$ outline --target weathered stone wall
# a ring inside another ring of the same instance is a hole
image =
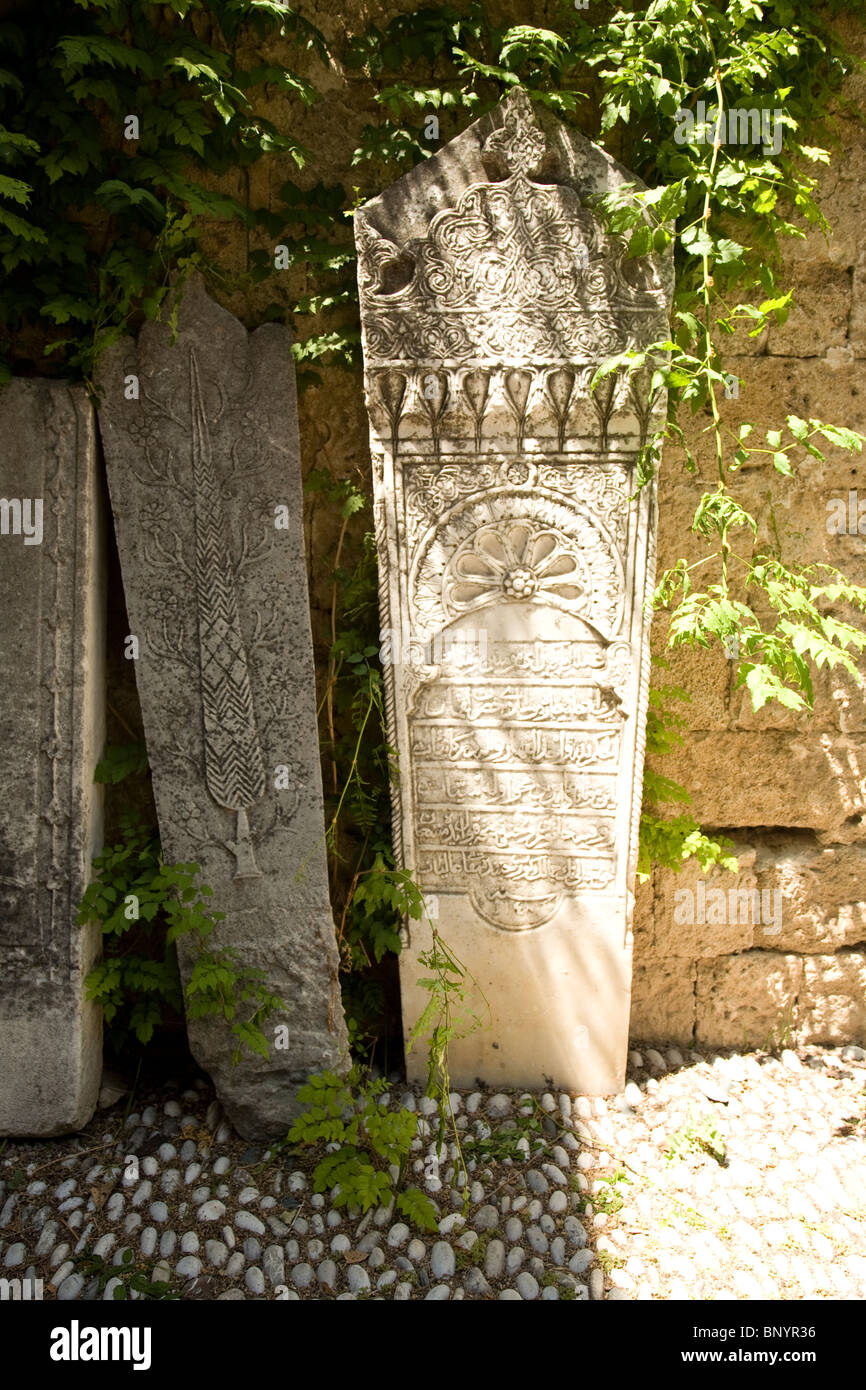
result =
[[[754,714],[746,691],[734,689],[734,665],[718,650],[695,653],[672,654],[666,680],[687,690],[692,702],[677,709],[685,717],[684,744],[658,768],[691,790],[694,814],[703,825],[732,835],[740,854],[740,875],[713,874],[706,883],[728,891],[732,885],[781,894],[781,930],[775,921],[689,926],[675,923],[675,890],[696,887],[700,872],[688,868],[678,876],[660,870],[637,892],[632,1037],[725,1045],[760,1044],[787,1027],[799,1042],[862,1040],[866,1034],[866,711],[863,693],[844,673],[823,672],[816,678],[814,716],[799,716],[773,704]],[[741,334],[726,368],[743,379],[738,398],[722,402],[725,422],[781,425],[789,412],[866,431],[866,253],[862,237],[862,192],[866,169],[866,132],[857,121],[839,120],[840,147],[820,170],[821,206],[835,233],[828,241],[818,230],[788,245],[787,255],[796,301],[788,321],[753,340]],[[858,584],[866,583],[863,536],[828,534],[828,502],[855,489],[866,499],[864,460],[827,446],[825,463],[809,458],[793,479],[782,479],[769,465],[743,468],[738,493],[759,521],[758,543],[777,536],[786,561],[835,565]],[[686,475],[674,450],[666,454],[660,487],[659,570],[683,555],[697,560],[703,547],[688,531],[696,499],[713,472],[698,421],[691,434],[704,477]],[[850,22],[844,36],[862,57],[864,38]],[[866,83],[856,77],[846,93],[862,105]],[[736,548],[746,554],[752,539],[739,532]],[[657,651],[666,633],[663,620],[654,631]]]
[[[692,790],[694,813],[707,828],[733,835],[742,850],[740,883],[783,893],[783,927],[778,936],[752,925],[687,927],[674,923],[674,890],[695,885],[695,872],[658,872],[638,892],[632,1022],[634,1038],[723,1043],[761,1042],[787,1024],[802,1041],[866,1038],[866,878],[860,869],[866,860],[866,705],[851,682],[831,673],[818,676],[814,718],[792,716],[774,705],[754,715],[747,696],[733,688],[734,667],[718,650],[672,656],[668,679],[690,692],[683,746],[658,768]],[[786,324],[753,341],[741,333],[727,367],[744,379],[738,400],[724,401],[725,419],[778,425],[790,411],[866,431],[866,252],[860,240],[862,189],[866,173],[866,133],[855,120],[842,119],[830,169],[819,169],[822,204],[835,233],[828,243],[819,231],[788,247],[797,303]],[[741,495],[760,521],[759,539],[778,533],[786,559],[829,562],[866,584],[861,537],[828,535],[826,503],[860,484],[862,461],[828,447],[826,465],[810,459],[795,479],[784,480],[769,467],[747,468],[740,475]],[[300,174],[289,160],[249,172],[251,200],[272,201],[285,177],[305,185],[336,179],[368,196],[379,191],[350,161],[363,127],[375,114],[369,86],[360,75],[316,68],[316,81],[325,97],[290,128],[316,155]],[[324,465],[340,476],[360,473],[369,487],[369,456],[360,364],[355,372],[321,367],[322,384],[305,390],[299,401],[303,472]],[[704,479],[686,473],[675,450],[664,459],[660,491],[659,571],[683,554],[693,561],[706,552],[688,529]],[[306,503],[314,634],[321,676],[329,625],[330,570],[341,518],[318,497]],[[351,2],[343,7],[306,3],[302,10],[331,38],[372,21],[380,26],[410,3],[388,6]],[[221,224],[213,228],[212,247],[240,274],[246,267],[246,240]],[[267,281],[253,292],[223,300],[252,328],[275,293]],[[518,22],[556,25],[555,5],[522,5]],[[856,20],[840,21],[840,30],[853,51],[866,51]],[[712,477],[700,417],[692,425],[693,447]],[[866,81],[856,77],[846,93],[862,104]],[[653,646],[664,647],[665,622],[656,622]],[[285,122],[287,108],[277,100],[269,114]],[[456,133],[443,118],[441,141]],[[736,880],[725,874],[717,880],[726,891]],[[514,5],[500,7],[515,22]]]

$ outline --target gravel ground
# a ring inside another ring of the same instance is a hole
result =
[[[625,1094],[606,1100],[547,1093],[533,1098],[476,1091],[451,1095],[468,1163],[469,1205],[465,1212],[454,1145],[434,1178],[435,1106],[417,1093],[395,1083],[389,1102],[419,1111],[414,1181],[426,1185],[440,1213],[438,1233],[413,1231],[389,1209],[346,1213],[312,1192],[313,1152],[267,1150],[240,1139],[225,1120],[207,1078],[167,1083],[101,1110],[82,1134],[51,1141],[8,1141],[0,1155],[0,1277],[43,1278],[44,1297],[66,1300],[148,1296],[133,1286],[144,1279],[169,1286],[172,1297],[218,1299],[575,1300],[866,1299],[866,1049],[852,1047],[713,1054],[646,1048],[631,1053]]]

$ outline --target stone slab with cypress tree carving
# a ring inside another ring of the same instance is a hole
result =
[[[295,385],[288,330],[268,324],[252,334],[210,298],[197,274],[182,290],[175,342],[167,323],[144,325],[137,343],[126,339],[106,353],[99,370],[100,418],[130,626],[129,656],[134,659],[164,855],[171,862],[198,862],[214,909],[227,914],[209,941],[234,951],[240,966],[263,971],[264,984],[288,1006],[267,1021],[268,1059],[245,1050],[236,1066],[231,1063],[236,1040],[222,1019],[191,1020],[188,1028],[193,1054],[211,1074],[229,1118],[249,1138],[283,1134],[295,1112],[295,1093],[309,1072],[343,1064],[347,1043],[338,985],[338,959],[328,895],[312,650],[306,578]],[[193,947],[178,943],[183,977],[188,982],[194,958]]]

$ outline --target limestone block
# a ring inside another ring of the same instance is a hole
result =
[[[98,928],[77,926],[77,908],[89,880],[92,857],[101,849],[102,795],[92,776],[104,744],[105,544],[93,414],[83,387],[59,382],[16,380],[0,392],[0,590],[4,601],[0,632],[0,748],[0,1135],[50,1136],[76,1130],[88,1123],[96,1104],[102,1067],[101,1010],[85,999],[85,980],[102,944]]]
[[[666,1042],[689,1045],[693,1041],[696,1015],[695,986],[698,964],[694,961],[680,956],[668,958],[655,957],[650,961],[642,961],[636,954],[633,971],[629,1035],[632,1041]]]
[[[862,245],[862,188],[866,172],[866,142],[861,123],[841,115],[836,126],[840,144],[839,151],[833,150],[830,165],[813,165],[818,182],[818,202],[832,229],[828,240],[820,229],[803,227],[806,234],[805,240],[792,239],[784,245],[786,261],[794,263],[826,257],[842,268],[856,264]],[[856,32],[857,20],[850,26],[854,31],[843,40],[852,52],[862,51],[862,35]],[[862,79],[849,79],[846,86],[852,93],[858,80],[862,90]]]
[[[755,872],[760,887],[781,893],[781,930],[772,944],[774,949],[826,956],[845,948],[853,947],[866,940],[866,844],[816,846],[793,836],[762,842],[757,849]]]
[[[861,360],[866,354],[866,257],[861,246],[857,252],[852,271],[852,304],[849,325],[848,340],[855,357]]]
[[[728,399],[720,392],[719,405],[724,428],[737,433],[741,424],[751,422],[757,426],[750,442],[764,444],[759,432],[762,428],[784,428],[788,413],[838,424],[866,432],[866,399],[862,392],[861,375],[857,363],[842,352],[825,358],[763,357],[759,359],[727,353],[724,360],[725,370],[740,378],[738,396]],[[841,448],[817,441],[827,458],[825,463],[804,454],[794,478],[782,478],[764,454],[751,457],[729,481],[736,491],[748,485],[756,489],[752,499],[753,506],[770,485],[774,488],[778,506],[785,507],[790,497],[800,495],[808,505],[808,493],[838,477],[856,477],[857,458]],[[671,447],[661,487],[688,483],[698,488],[715,485],[716,476],[714,435],[706,430],[707,418],[701,415],[682,423],[699,467],[692,477],[682,468],[682,453]],[[660,561],[666,519],[660,517]]]
[[[721,643],[708,648],[685,646],[668,648],[669,614],[661,611],[653,619],[653,649],[668,665],[653,669],[653,685],[677,687],[688,696],[687,701],[668,697],[664,708],[680,721],[679,730],[710,731],[720,731],[729,727],[733,664],[726,657]],[[665,757],[652,762],[654,769],[665,776]]]
[[[696,1042],[697,1046],[736,1047],[764,1047],[770,1039],[777,1044],[786,1024],[796,1032],[801,1020],[800,1000],[804,989],[804,963],[800,956],[760,949],[736,955],[698,962],[696,980]]]
[[[683,743],[657,762],[665,775],[686,787],[692,795],[691,812],[704,825],[736,827],[769,825],[808,828],[838,832],[852,816],[858,818],[866,808],[866,751],[857,735],[796,734],[771,730],[686,735]]]
[[[652,940],[648,953],[654,962],[679,957],[694,960],[734,954],[762,943],[765,916],[772,931],[774,923],[772,898],[761,902],[757,878],[754,872],[755,850],[740,841],[732,841],[739,867],[736,873],[715,866],[704,874],[695,858],[687,860],[678,874],[662,868],[656,871],[657,890],[652,922]]]
[[[633,921],[633,942],[635,954],[651,950],[653,935],[653,919],[656,902],[656,898],[654,882],[658,872],[654,870],[647,880],[636,882]]]
[[[767,352],[771,355],[808,358],[824,356],[829,349],[846,346],[852,298],[851,274],[847,266],[835,265],[824,259],[798,263],[792,307],[785,324],[772,324],[767,333]]]
[[[866,1043],[866,953],[862,950],[845,950],[833,956],[807,956],[804,962],[804,999],[798,1037],[801,1042],[846,1043]]]

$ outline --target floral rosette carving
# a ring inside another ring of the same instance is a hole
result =
[[[543,604],[571,612],[595,629],[599,636],[608,640],[618,631],[623,601],[623,568],[614,543],[597,517],[579,511],[561,499],[549,495],[520,493],[510,489],[489,493],[485,500],[471,499],[453,508],[418,546],[411,587],[416,619],[420,631],[438,631],[462,615],[495,603],[520,600]]]
[[[539,529],[526,518],[507,524],[480,528],[455,554],[443,585],[443,601],[446,607],[460,613],[494,598],[524,599],[553,597],[567,603],[578,603],[585,598],[591,586],[591,575],[587,563],[567,537],[552,528]]]

